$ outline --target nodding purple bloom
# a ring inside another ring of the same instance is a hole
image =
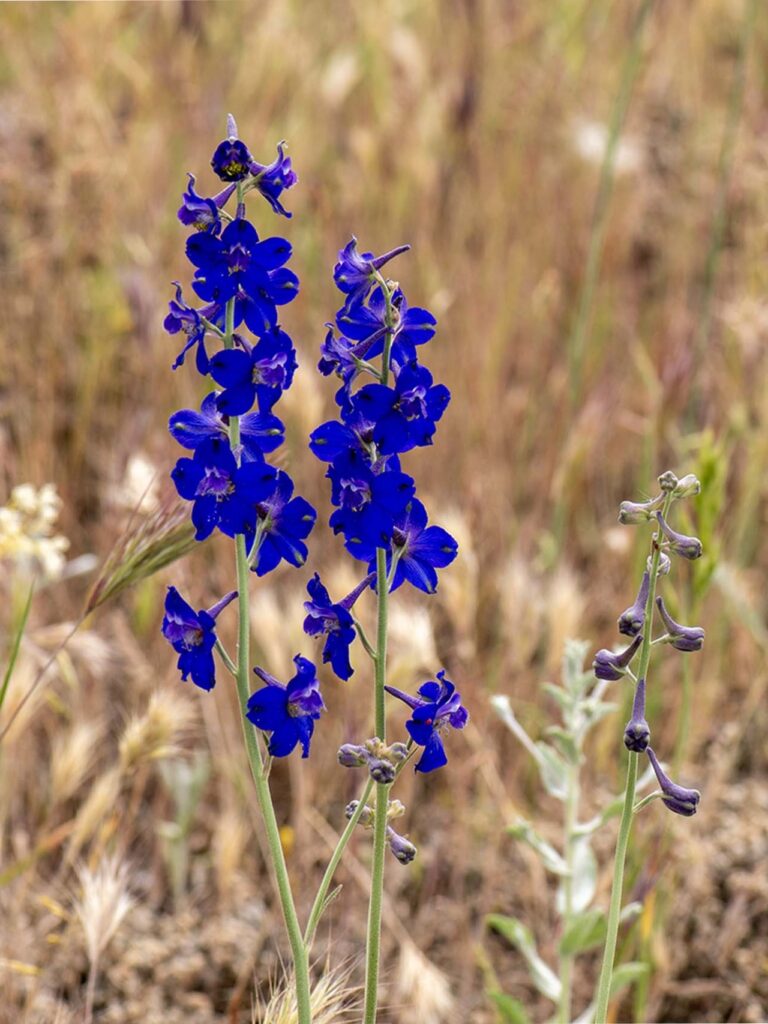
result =
[[[195,611],[180,595],[174,586],[169,586],[165,602],[165,612],[162,624],[162,633],[179,655],[178,666],[184,682],[191,675],[193,684],[209,692],[215,685],[215,666],[212,652],[216,642],[215,621],[218,615],[237,595],[236,591],[231,592],[208,610]]]
[[[304,541],[313,529],[317,515],[316,510],[302,497],[292,497],[294,485],[287,473],[264,466],[273,473],[271,491],[252,503],[253,517],[246,533],[246,542],[249,547],[256,539],[258,546],[252,570],[260,577],[272,571],[283,560],[296,567],[302,566],[306,560],[308,549]]]
[[[677,785],[664,773],[652,748],[648,746],[646,751],[659,783],[663,795],[661,800],[668,809],[683,816],[691,816],[695,814],[701,798],[700,792],[694,789],[690,789]]]
[[[391,826],[387,826],[386,834],[389,847],[396,859],[401,863],[406,865],[412,862],[417,853],[417,848],[405,837],[397,833]]]
[[[392,361],[400,367],[417,360],[416,346],[427,342],[435,335],[436,319],[428,310],[417,307],[409,307],[402,290],[397,288],[392,296],[389,315],[393,321]],[[383,352],[383,339],[387,329],[387,305],[381,287],[373,289],[367,304],[357,301],[340,309],[336,319],[338,328],[344,335],[361,343],[368,341],[366,356],[371,359]]]
[[[633,637],[640,633],[644,626],[647,602],[650,584],[650,574],[646,570],[643,575],[638,595],[634,603],[622,613],[618,620],[618,628],[621,633]]]
[[[431,445],[437,424],[450,400],[450,391],[443,385],[434,385],[432,375],[427,369],[416,364],[409,364],[398,373],[394,389],[380,384],[365,385],[352,399],[352,406],[374,423],[373,436],[381,455],[405,452],[417,446]]]
[[[213,391],[204,398],[199,412],[188,409],[179,410],[170,417],[169,430],[176,441],[186,448],[194,450],[206,441],[228,437],[228,417],[221,414],[217,406],[217,399],[221,393]],[[274,415],[267,413],[250,413],[240,418],[240,443],[243,462],[262,461],[264,455],[273,451],[283,443],[285,429],[283,423]]]
[[[445,567],[452,563],[458,552],[458,543],[447,531],[438,526],[427,526],[428,518],[426,509],[422,503],[414,498],[395,522],[392,534],[391,548],[387,554],[387,565],[390,569],[393,556],[398,560],[390,590],[395,591],[403,582],[408,582],[418,589],[428,594],[435,593],[439,581],[436,569]],[[375,567],[375,552],[370,545],[368,550],[369,566],[371,572]]]
[[[609,681],[617,681],[623,678],[632,659],[639,648],[642,641],[642,635],[638,634],[627,648],[623,652],[615,653],[603,648],[597,652],[594,658],[592,667],[597,678]]]
[[[359,450],[352,449],[343,453],[334,460],[327,473],[332,485],[332,502],[337,508],[328,520],[335,533],[344,533],[346,549],[356,558],[368,560],[370,548],[388,546],[396,521],[415,494],[414,479],[398,470],[388,470],[376,473]]]
[[[663,493],[656,497],[645,502],[639,503],[628,501],[622,501],[619,507],[619,513],[618,518],[620,523],[624,525],[638,525],[649,521],[654,518],[654,513],[663,506],[664,498]]]
[[[671,639],[671,646],[680,651],[689,652],[701,650],[705,636],[705,630],[700,627],[686,627],[676,622],[669,614],[663,602],[663,598],[659,596],[656,601],[659,612]]]
[[[174,282],[176,288],[176,298],[169,302],[169,312],[164,321],[164,329],[170,334],[182,333],[186,335],[186,343],[173,364],[174,370],[183,364],[187,352],[192,346],[197,345],[196,364],[198,372],[203,376],[208,373],[208,359],[204,341],[206,330],[202,318],[213,319],[220,309],[214,302],[198,310],[187,305],[183,299],[181,284]]]
[[[641,678],[638,682],[635,693],[633,705],[632,716],[625,728],[624,737],[624,743],[629,752],[640,753],[647,749],[650,739],[650,730],[645,717],[645,708],[646,686],[645,679]]]
[[[694,560],[702,556],[703,550],[702,542],[697,538],[676,532],[667,524],[661,512],[657,512],[656,515],[662,532],[669,543],[669,548],[673,553],[690,560]]]
[[[311,600],[304,603],[304,607],[307,614],[303,627],[306,634],[315,637],[324,635],[326,639],[323,651],[323,663],[330,662],[334,672],[341,680],[348,680],[353,673],[348,651],[356,636],[354,622],[350,609],[363,591],[372,582],[373,576],[369,575],[348,595],[341,602],[335,603],[331,601],[329,593],[321,581],[319,576],[316,572],[307,585],[307,590]]]
[[[193,502],[192,521],[196,528],[196,540],[201,541],[207,538],[217,526],[228,536],[249,532],[253,527],[256,504],[268,498],[273,489],[277,470],[259,462],[245,462],[239,467],[227,441],[221,436],[205,441],[195,448],[193,457],[179,459],[171,475],[180,496]]]
[[[236,182],[248,177],[253,159],[247,147],[238,137],[237,127],[234,117],[229,113],[227,120],[227,127],[228,137],[218,145],[211,160],[211,166],[218,177],[227,182]]]
[[[308,757],[315,722],[325,709],[314,664],[299,654],[293,659],[297,672],[285,686],[261,668],[254,668],[255,674],[267,685],[250,696],[247,704],[246,717],[258,728],[271,734],[268,749],[271,756],[282,757],[289,755],[300,743],[303,758]]]
[[[461,698],[454,684],[444,676],[446,671],[442,670],[436,674],[439,681],[429,680],[418,689],[419,696],[413,696],[391,686],[384,686],[388,692],[408,705],[413,711],[412,717],[405,725],[413,741],[425,749],[415,768],[417,772],[428,773],[448,763],[441,735],[447,727],[458,729],[465,727],[469,717],[468,712],[461,704]]]
[[[228,416],[240,415],[248,411],[257,399],[261,413],[269,413],[284,391],[290,387],[297,365],[296,355],[291,338],[282,328],[277,327],[263,335],[249,351],[238,348],[221,350],[210,359],[209,368],[214,380],[225,389],[216,400],[219,411]]]
[[[346,307],[357,301],[362,301],[376,282],[375,273],[396,256],[409,250],[410,245],[401,245],[378,257],[371,252],[357,253],[357,239],[353,236],[349,243],[339,252],[339,259],[334,268],[334,280],[339,290],[348,295]]]
[[[249,170],[256,180],[248,185],[260,192],[269,203],[274,212],[287,218],[291,218],[292,214],[285,209],[280,202],[279,198],[283,191],[291,188],[298,182],[298,178],[291,165],[291,158],[284,156],[284,141],[277,145],[277,157],[270,165],[263,165],[251,160]]]
[[[199,196],[195,190],[195,175],[188,174],[189,183],[187,191],[183,193],[181,206],[177,215],[182,224],[193,227],[198,231],[203,231],[217,236],[221,230],[222,222],[220,211],[232,195],[236,187],[234,184],[227,186],[213,197],[207,198]]]

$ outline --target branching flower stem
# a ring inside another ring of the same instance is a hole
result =
[[[311,1024],[310,986],[308,957],[295,907],[267,774],[256,733],[244,715],[241,715],[246,749],[265,827],[270,857],[293,957],[299,1024]],[[235,676],[240,707],[244,710],[249,699],[250,666],[249,579],[249,563],[244,534],[238,534],[236,538],[236,560],[239,618],[236,670]],[[233,348],[234,318],[234,299],[227,302],[224,344],[226,348]],[[240,443],[240,418],[232,416],[229,423],[229,440],[234,455],[238,458]]]
[[[595,1021],[606,1021],[618,933],[626,856],[633,815],[638,769],[638,753],[628,752],[627,778],[615,857],[614,872],[603,959],[597,993]],[[654,542],[650,573],[650,583],[645,612],[644,638],[640,651],[637,672],[637,679],[647,679],[651,650],[651,637],[657,578],[660,559],[660,546]],[[663,509],[663,517],[667,517],[672,500],[671,494],[667,493]]]

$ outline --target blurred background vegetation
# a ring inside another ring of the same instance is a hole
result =
[[[539,684],[557,672],[567,636],[613,645],[616,615],[630,603],[648,536],[616,525],[617,502],[651,494],[659,471],[697,472],[705,486],[692,517],[708,555],[690,576],[678,574],[672,612],[707,628],[706,649],[691,661],[660,657],[652,688],[654,744],[704,796],[695,820],[674,819],[656,804],[640,818],[629,888],[645,905],[621,952],[651,964],[650,977],[612,1010],[620,1021],[763,1021],[768,1013],[768,809],[765,690],[768,449],[768,23],[760,0],[381,0],[377,2],[6,3],[0,13],[0,346],[0,502],[17,483],[56,484],[70,557],[107,554],[152,504],[170,501],[167,471],[178,454],[165,429],[168,414],[205,393],[193,372],[169,370],[178,347],[161,330],[172,278],[189,279],[176,212],[188,169],[205,195],[215,187],[207,164],[231,109],[256,159],[266,163],[285,138],[301,182],[287,197],[290,223],[254,206],[256,224],[290,238],[303,290],[284,316],[303,366],[279,410],[288,427],[282,462],[320,512],[307,568],[279,572],[254,588],[254,654],[279,677],[296,651],[313,652],[301,629],[305,581],[319,569],[339,593],[351,573],[328,527],[327,482],[306,448],[307,433],[332,412],[333,386],[313,372],[320,341],[338,303],[330,275],[337,251],[353,233],[375,252],[409,241],[414,250],[396,266],[411,303],[430,307],[440,320],[429,366],[455,395],[432,448],[408,459],[434,518],[457,534],[463,551],[430,603],[405,594],[395,600],[392,681],[409,687],[445,664],[472,712],[472,727],[451,737],[451,765],[435,778],[404,781],[407,829],[421,852],[412,869],[389,863],[384,1023],[495,1022],[485,991],[498,983],[545,1019],[521,957],[484,928],[486,913],[515,913],[530,923],[550,960],[557,944],[545,874],[502,829],[519,812],[545,826],[557,808],[541,802],[529,765],[489,710],[488,695],[503,691],[534,736],[547,718]],[[231,586],[231,549],[215,540],[92,614],[15,719],[0,748],[0,1020],[79,1021],[89,961],[73,896],[94,879],[74,869],[116,849],[126,860],[134,904],[105,955],[94,1005],[102,1022],[244,1021],[280,974],[278,919],[266,876],[232,692],[224,680],[210,697],[181,685],[159,630],[164,587],[172,579],[201,607]],[[279,764],[273,777],[302,912],[358,780],[334,766],[338,743],[368,734],[365,665],[348,686],[326,678],[330,713],[318,729],[312,764]],[[93,577],[73,571],[38,591],[0,720],[6,722],[79,614]],[[367,836],[360,835],[322,938],[359,983]],[[620,785],[619,713],[600,726],[587,769],[595,809]],[[2,626],[8,651],[28,588],[22,570],[4,562]],[[577,1010],[587,1005],[596,965],[587,957],[576,989]],[[606,869],[613,841],[607,829],[598,852]]]

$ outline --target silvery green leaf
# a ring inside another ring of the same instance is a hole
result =
[[[582,696],[593,679],[592,673],[585,673],[584,668],[584,663],[589,647],[588,642],[575,640],[566,640],[562,664],[562,677],[565,688],[575,696]]]
[[[541,993],[554,1002],[559,1000],[561,992],[561,982],[554,972],[538,954],[532,933],[518,919],[503,915],[491,914],[486,919],[488,926],[497,931],[512,945],[516,947],[525,959],[534,985]]]
[[[568,762],[575,766],[579,765],[581,758],[579,747],[571,734],[564,729],[558,726],[550,726],[545,731],[547,736],[551,738],[553,742],[557,747],[559,751]]]
[[[616,709],[618,705],[614,702],[598,701],[585,701],[581,709],[585,725],[585,733],[605,717]]]
[[[606,923],[604,911],[596,908],[585,911],[574,916],[570,921],[562,936],[559,947],[561,955],[570,956],[601,945],[604,941],[606,932]]]
[[[507,833],[524,842],[537,852],[544,867],[551,872],[558,875],[564,875],[568,873],[568,869],[565,860],[555,848],[538,834],[529,822],[520,818],[516,823],[507,827]]]
[[[510,996],[500,992],[487,992],[488,996],[493,1002],[500,1014],[502,1021],[506,1024],[530,1024],[530,1019],[522,1003]]]
[[[649,971],[650,965],[646,963],[638,962],[627,962],[616,967],[612,973],[610,990],[610,994],[613,996],[623,989],[647,975]]]
[[[536,758],[543,785],[549,794],[562,801],[566,799],[567,795],[568,766],[561,756],[550,746],[540,740],[534,745],[538,753]]]
[[[552,683],[546,683],[542,685],[542,690],[551,697],[558,705],[564,714],[571,712],[574,704],[572,696],[565,691],[562,687]]]
[[[597,864],[596,859],[592,851],[588,837],[581,836],[573,839],[573,853],[572,858],[573,874],[571,884],[571,909],[573,913],[580,913],[588,907],[595,894],[597,878]],[[556,904],[558,911],[562,916],[565,912],[565,897],[562,881],[557,891]]]

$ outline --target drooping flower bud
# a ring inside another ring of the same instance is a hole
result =
[[[673,489],[672,494],[675,499],[681,499],[700,494],[701,488],[701,484],[697,477],[693,474],[688,474],[677,482],[677,486]]]
[[[656,601],[659,612],[669,634],[671,646],[680,651],[689,652],[701,650],[704,641],[705,633],[704,629],[700,627],[686,627],[676,622],[669,614],[663,602],[663,598],[659,596]]]
[[[626,670],[642,641],[642,635],[638,634],[629,646],[623,652],[615,653],[603,648],[597,652],[594,658],[592,667],[597,678],[609,681],[618,681],[626,674]]]
[[[646,751],[662,791],[662,801],[668,809],[683,816],[691,816],[695,814],[702,795],[698,790],[682,787],[675,783],[664,773],[652,748],[648,746]]]
[[[339,764],[344,767],[353,768],[365,766],[369,761],[369,753],[362,745],[349,744],[344,744],[340,747],[337,755]]]
[[[368,829],[373,828],[375,817],[375,812],[369,805],[365,805],[358,821],[361,826]],[[347,819],[351,819],[354,815],[361,801],[353,800],[346,806],[345,813]]]
[[[678,485],[679,481],[675,474],[670,469],[658,477],[658,483],[664,493],[672,493]]]
[[[650,582],[650,576],[647,570],[643,575],[640,588],[635,602],[621,614],[618,620],[618,628],[622,634],[633,637],[640,633],[644,626],[646,604],[648,597]]]
[[[644,677],[638,681],[633,704],[632,716],[625,728],[624,737],[624,744],[629,751],[640,754],[648,748],[650,737],[650,730],[645,717],[645,695],[646,687]]]
[[[694,560],[702,556],[703,550],[701,541],[697,538],[679,533],[671,529],[665,520],[661,512],[656,513],[661,529],[669,544],[670,549],[673,553],[690,560]]]
[[[657,578],[668,575],[671,570],[671,560],[665,552],[661,551],[659,553],[659,561],[657,573]],[[649,573],[650,573],[652,566],[652,556],[647,557],[646,567]]]
[[[414,860],[418,849],[407,839],[403,836],[399,835],[390,825],[387,829],[387,839],[390,849],[397,860],[403,864],[408,864]]]
[[[369,772],[372,779],[377,783],[383,785],[388,785],[392,783],[396,776],[396,769],[392,762],[383,758],[372,758],[369,762]]]
[[[622,501],[619,507],[619,522],[624,525],[638,525],[650,521],[653,517],[655,512],[662,507],[664,499],[664,495],[662,494],[646,502],[638,503],[627,501]]]

